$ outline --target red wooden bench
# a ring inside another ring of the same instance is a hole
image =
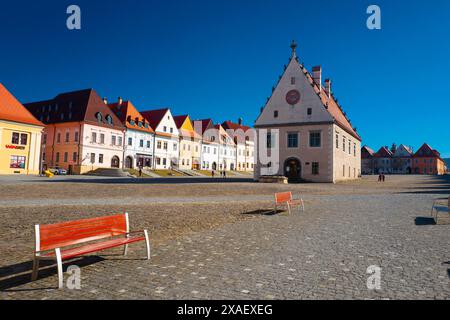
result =
[[[291,192],[281,192],[279,193],[275,193],[275,214],[277,211],[277,207],[280,206],[286,205],[288,209],[289,215],[291,212],[291,206],[297,206],[301,207],[302,211],[304,211],[304,203],[302,198],[298,199],[293,199],[292,194]]]
[[[123,254],[126,255],[128,244],[140,241],[146,241],[147,259],[150,259],[150,244],[147,230],[143,230],[130,232],[129,227],[128,213],[122,214],[71,221],[53,224],[41,225],[35,225],[35,248],[33,260],[32,282],[38,278],[39,264],[39,260],[55,260],[57,264],[59,284],[59,288],[63,288],[63,276],[62,261],[83,255],[119,246],[124,246]]]

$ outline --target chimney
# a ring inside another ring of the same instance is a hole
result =
[[[326,79],[325,82],[325,87],[326,93],[329,99],[331,96],[331,81],[330,79]]]
[[[108,104],[108,101],[106,97],[104,97],[103,100],[104,104]]]
[[[320,92],[321,90],[321,78],[322,70],[321,66],[316,66],[312,68],[313,78],[314,82],[318,85],[319,89]]]
[[[238,124],[241,125],[242,125],[243,119],[240,117],[238,120]]]
[[[118,100],[118,106],[121,106],[123,101],[121,97],[119,95]]]

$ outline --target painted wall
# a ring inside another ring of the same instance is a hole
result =
[[[8,121],[0,120],[0,174],[39,174],[40,170],[40,152],[42,127],[35,126]],[[12,143],[12,139],[13,133],[19,133],[19,144]],[[21,143],[21,134],[27,135],[26,144]],[[24,158],[16,158],[14,157],[26,157]]]

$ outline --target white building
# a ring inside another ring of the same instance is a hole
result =
[[[219,170],[226,170],[224,171],[236,170],[236,145],[231,137],[220,124],[213,126],[217,131],[219,138]]]
[[[198,134],[202,136],[200,162],[202,170],[219,170],[219,148],[217,131],[214,127],[213,123],[211,119],[206,119],[202,120],[194,120],[194,129]]]
[[[170,110],[167,108],[162,109],[152,110],[140,112],[141,114],[150,124],[155,133],[154,157],[153,164],[154,169],[170,169],[178,166],[179,160],[179,132]]]
[[[242,119],[239,119],[237,123],[226,121],[222,123],[222,126],[233,139],[236,149],[236,171],[244,171],[253,172],[254,166],[254,136],[255,130],[249,127],[242,124]]]
[[[154,131],[150,126],[149,122],[145,119],[129,101],[123,101],[120,97],[117,103],[107,104],[110,108],[122,122],[122,123],[126,128],[124,147],[123,167],[128,169],[141,167],[146,168],[153,168],[153,162],[154,142],[155,136]]]

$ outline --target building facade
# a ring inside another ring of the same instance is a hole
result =
[[[436,150],[432,149],[427,143],[424,143],[417,151],[413,156],[413,163],[412,167],[413,173],[418,174],[441,175],[445,174],[445,161],[441,158],[440,153]]]
[[[114,112],[126,128],[124,144],[123,168],[131,169],[136,168],[153,168],[153,159],[155,134],[148,121],[141,115],[130,101],[124,101],[119,97],[118,102],[114,103],[108,104],[109,108]]]
[[[194,126],[194,130],[202,137],[201,146],[201,170],[210,170],[212,171],[219,170],[219,141],[217,129],[215,128],[211,119],[205,119],[201,120],[196,120],[193,122]]]
[[[220,124],[216,124],[214,127],[217,131],[217,136],[219,143],[219,161],[218,159],[219,170],[232,171],[236,170],[236,145],[232,138]]]
[[[362,174],[367,175],[376,173],[375,172],[375,168],[374,161],[375,163],[374,156],[375,152],[370,148],[367,146],[363,146],[361,150],[361,168]]]
[[[0,82],[0,174],[38,174],[40,171],[40,161],[41,139],[42,132],[44,128],[44,124],[36,119]]]
[[[412,159],[413,153],[411,149],[403,144],[401,144],[397,147],[394,143],[391,149],[392,155],[392,173],[397,174],[412,174]]]
[[[222,123],[222,126],[233,139],[236,149],[236,170],[239,171],[253,172],[254,168],[254,130],[248,126],[242,125],[242,119],[239,119],[237,124],[228,120]]]
[[[300,64],[296,55],[296,43],[291,44],[292,54],[288,64],[257,119],[255,125],[257,133],[257,153],[254,177],[258,180],[261,175],[284,175],[291,181],[335,182],[345,180],[357,179],[361,173],[361,139],[334,97],[331,91],[331,81],[325,80],[325,87],[322,86],[322,67],[314,67],[312,75]]]
[[[374,155],[374,173],[377,174],[383,173],[384,174],[391,174],[392,172],[393,155],[391,151],[387,146],[382,146]]]
[[[171,112],[167,107],[162,109],[150,110],[141,112],[141,114],[149,123],[155,134],[154,158],[153,167],[155,169],[169,169],[176,168],[179,163],[179,132]]]
[[[125,128],[96,92],[91,89],[77,91],[59,94],[53,99],[25,104],[26,108],[37,118],[45,124],[42,142],[42,161],[44,169],[54,167],[67,169],[69,173],[82,174],[100,168],[121,168],[123,164],[123,144]]]
[[[174,120],[177,126],[179,133],[179,162],[178,166],[180,169],[195,170],[200,169],[201,159],[200,152],[201,154],[201,135],[195,132],[191,119],[188,115],[181,115],[176,117],[175,115]]]

